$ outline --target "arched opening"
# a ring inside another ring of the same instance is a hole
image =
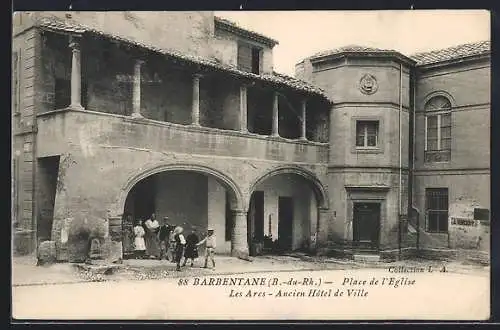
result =
[[[253,186],[249,206],[247,221],[249,249],[251,255],[270,254],[280,254],[295,251],[307,252],[313,250],[317,235],[319,215],[319,209],[325,206],[325,192],[319,181],[315,181],[315,177],[308,173],[289,169],[281,169],[270,173],[258,180]]]
[[[233,211],[241,206],[241,197],[238,190],[231,180],[221,175],[217,172],[211,172],[196,168],[192,169],[175,167],[171,168],[159,168],[141,175],[131,184],[123,206],[122,226],[123,234],[123,259],[133,257],[133,228],[137,221],[143,221],[149,218],[154,213],[160,224],[168,217],[167,222],[172,225],[182,225],[187,235],[195,228],[200,239],[209,227],[214,227],[217,239],[217,252],[222,253],[229,253],[231,249],[231,240],[233,223]],[[157,250],[147,251],[147,255],[153,258],[160,256]]]

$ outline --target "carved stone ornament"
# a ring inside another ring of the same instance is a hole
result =
[[[378,84],[376,79],[373,75],[369,74],[364,74],[360,80],[359,87],[359,88],[362,93],[368,95],[374,94],[377,90],[378,88]]]

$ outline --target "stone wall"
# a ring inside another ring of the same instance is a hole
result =
[[[36,12],[36,16],[54,16],[70,22],[80,23],[92,28],[112,34],[124,37],[144,43],[154,45],[160,48],[175,50],[184,53],[206,57],[212,57],[212,49],[210,45],[214,35],[214,23],[213,12],[207,11],[175,11],[143,12],[139,11],[129,12],[118,11],[96,12],[77,11],[69,12]],[[66,17],[67,13],[71,13],[71,18]]]
[[[214,56],[220,61],[225,64],[237,67],[238,42],[243,42],[257,47],[262,49],[261,56],[261,72],[267,74],[273,73],[273,52],[271,48],[263,44],[254,41],[220,29],[215,29],[215,37],[213,43]]]
[[[40,64],[40,55],[39,51],[41,43],[40,35],[33,29],[29,29],[14,36],[12,48],[13,81],[12,98],[12,158],[14,186],[13,203],[13,226],[15,230],[13,234],[14,244],[17,248],[15,252],[23,254],[32,252],[36,247],[34,231],[36,226],[32,220],[36,209],[34,190],[35,192],[34,173],[36,169],[36,121],[35,117],[38,110],[37,104],[42,96],[40,92],[40,80],[36,73],[36,69]]]
[[[490,208],[490,99],[490,65],[488,59],[477,61],[471,61],[420,72],[417,84],[416,109],[415,173],[414,182],[414,202],[420,213],[421,236],[421,247],[450,247],[455,239],[447,234],[426,232],[425,188],[448,188],[449,205],[460,204],[469,200],[474,200],[486,208]],[[449,162],[439,163],[424,163],[425,133],[425,121],[424,110],[425,102],[433,96],[438,94],[447,96],[452,104],[451,117],[452,124],[451,133],[451,158]]]
[[[108,210],[114,217],[122,214],[127,191],[123,190],[133,178],[154,169],[163,166],[165,170],[174,167],[204,172],[206,168],[212,169],[227,179],[224,187],[230,191],[233,199],[239,199],[232,207],[247,209],[250,185],[261,176],[270,171],[286,164],[313,173],[319,178],[324,178],[325,172],[323,146],[307,143],[297,150],[296,143],[245,136],[240,136],[235,132],[230,135],[222,134],[223,131],[204,128],[193,129],[179,125],[163,123],[159,124],[145,120],[136,121],[129,118],[107,114],[71,111],[48,114],[39,118],[39,156],[60,154],[59,184],[55,204],[53,237],[56,241],[60,239],[61,224],[66,218],[71,218],[75,221],[91,221],[97,223],[108,216]],[[265,151],[269,143],[275,146],[272,153]]]

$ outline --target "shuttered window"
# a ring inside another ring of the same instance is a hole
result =
[[[261,49],[257,47],[254,47],[248,44],[240,43],[238,46],[238,52],[237,57],[238,69],[243,70],[241,71],[251,72],[256,74],[260,74]]]
[[[12,100],[13,110],[15,114],[19,113],[20,112],[19,105],[19,97],[20,87],[19,89],[20,81],[20,69],[19,71],[20,63],[20,59],[19,52],[15,51],[14,53],[13,51],[12,64],[12,79],[13,77],[12,86]]]
[[[442,233],[446,233],[448,230],[448,188],[426,188],[426,207],[427,229],[428,232]]]

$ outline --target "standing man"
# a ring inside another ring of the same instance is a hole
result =
[[[206,244],[206,248],[205,259],[204,268],[207,268],[208,260],[210,258],[212,262],[214,271],[215,269],[215,262],[214,258],[216,246],[216,237],[213,228],[208,227],[208,231],[207,236],[197,244],[196,245],[198,246],[204,244]]]
[[[180,264],[184,253],[184,248],[186,244],[186,241],[183,234],[183,228],[179,226],[174,229],[175,247],[175,254],[176,270],[180,272],[181,268]]]
[[[170,228],[170,231],[168,237],[167,256],[167,260],[172,262],[175,263],[175,247],[176,243],[175,238],[175,232],[174,234],[175,229],[177,226],[176,225],[172,225]]]
[[[159,241],[160,245],[160,259],[161,261],[164,257],[168,259],[167,253],[168,249],[169,241],[169,236],[170,232],[172,229],[168,223],[169,218],[164,216],[163,221],[163,222],[159,229],[158,236]]]
[[[154,213],[153,213],[149,219],[144,222],[145,228],[145,241],[147,253],[150,258],[158,259],[160,254],[160,248],[157,233],[158,235],[159,224]]]

